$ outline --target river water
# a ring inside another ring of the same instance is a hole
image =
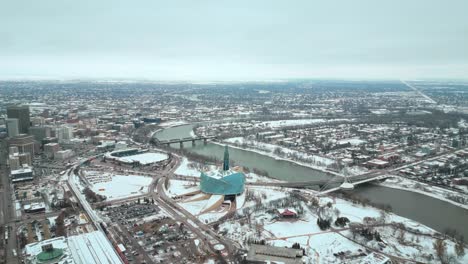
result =
[[[414,220],[430,227],[438,231],[442,232],[449,227],[455,229],[466,238],[468,238],[468,210],[458,207],[454,205],[431,197],[416,193],[374,185],[357,186],[354,192],[360,196],[370,199],[373,203],[386,204],[391,206],[395,214]],[[279,160],[263,155],[257,153],[233,148],[229,148],[230,157],[236,164],[247,167],[251,169],[256,168],[268,172],[269,176],[277,179],[289,181],[297,181],[321,179],[333,177],[324,172],[298,165],[289,161]],[[190,151],[203,155],[211,157],[215,157],[221,160],[223,156],[224,150],[223,146],[211,143],[204,145],[201,140],[193,147],[191,142],[184,143],[184,148]],[[155,135],[158,139],[163,140],[178,138],[189,137],[192,130],[193,125],[184,125],[166,129],[156,133]],[[171,147],[179,148],[179,143],[171,145]]]

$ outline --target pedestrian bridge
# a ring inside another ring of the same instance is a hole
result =
[[[249,183],[249,185],[266,186],[273,186],[293,188],[305,188],[313,186],[323,186],[333,184],[341,184],[345,182],[345,178],[340,176],[336,176],[336,177],[329,179],[312,180],[308,181],[292,182],[259,182]],[[352,185],[357,185],[369,182],[385,179],[389,177],[394,177],[391,175],[380,173],[373,173],[371,174],[364,174],[353,176],[347,178],[348,182],[354,184]],[[325,191],[330,192],[337,190],[341,187],[335,187]]]
[[[364,179],[356,181],[348,181],[351,183],[355,186],[361,184],[370,182],[374,181],[383,180],[390,177],[396,177],[393,175],[379,175],[375,176],[374,174],[374,177],[371,177]],[[321,195],[329,193],[342,189],[341,186],[339,186],[337,187],[331,188],[326,190],[320,191],[319,195]]]

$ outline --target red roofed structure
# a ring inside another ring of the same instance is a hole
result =
[[[288,218],[290,218],[297,217],[297,212],[293,211],[295,210],[290,210],[286,208],[287,209],[280,209],[278,210],[281,217]]]

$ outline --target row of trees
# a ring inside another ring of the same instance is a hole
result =
[[[97,194],[88,187],[86,187],[83,191],[88,202],[89,201],[91,203],[101,202],[107,199],[106,198],[106,197],[102,195],[98,194]]]

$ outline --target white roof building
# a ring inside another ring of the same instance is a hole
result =
[[[63,250],[63,254],[53,263],[66,264],[121,264],[122,262],[120,258],[117,254],[112,245],[102,232],[98,231],[94,231],[94,232],[73,236],[67,238],[63,237],[54,238],[26,245],[25,247],[25,251],[27,263],[35,264],[39,263],[37,257],[43,250],[43,246],[50,244],[55,248]]]

